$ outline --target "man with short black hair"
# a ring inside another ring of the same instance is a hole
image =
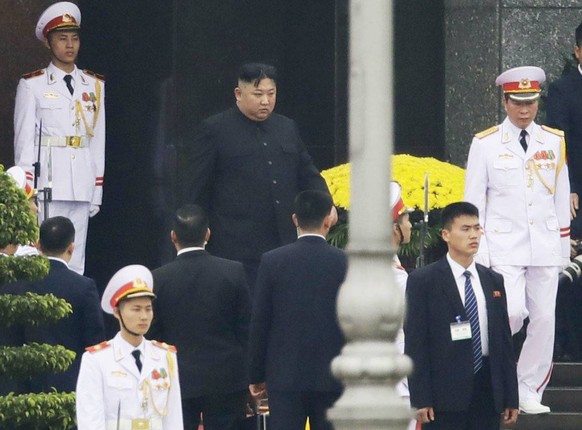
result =
[[[411,404],[417,411],[417,420],[425,429],[454,430],[499,430],[501,412],[505,424],[514,424],[518,414],[518,395],[516,369],[508,317],[503,277],[490,269],[475,263],[473,258],[477,251],[482,233],[478,209],[469,202],[457,202],[449,205],[442,210],[442,239],[447,243],[448,252],[445,258],[412,272],[408,278],[406,292],[406,309],[404,327],[406,337],[405,352],[413,360],[414,370],[408,378]]]
[[[307,151],[294,121],[274,112],[277,92],[277,71],[273,66],[259,63],[248,63],[241,67],[234,92],[236,103],[235,107],[204,120],[182,158],[181,172],[184,194],[184,203],[194,203],[203,207],[208,214],[213,234],[207,248],[213,255],[239,261],[244,264],[248,282],[252,291],[260,256],[265,252],[293,241],[296,233],[291,218],[293,200],[299,191],[311,189],[327,191],[327,186]]]
[[[344,340],[336,315],[336,300],[339,289],[346,276],[347,260],[343,251],[333,247],[326,242],[325,237],[337,219],[332,200],[327,192],[314,190],[300,192],[294,202],[293,222],[297,228],[299,238],[293,243],[263,254],[258,273],[251,325],[250,342],[250,392],[256,397],[264,396],[268,390],[270,414],[270,428],[275,430],[303,428],[308,416],[312,430],[332,430],[331,426],[326,417],[326,412],[341,395],[342,385],[332,376],[330,367],[332,359],[340,353]]]
[[[73,313],[53,325],[25,327],[25,339],[26,343],[35,342],[62,345],[76,353],[76,357],[69,369],[65,373],[42,375],[31,380],[31,390],[37,392],[50,392],[54,386],[58,391],[71,392],[75,390],[81,357],[86,348],[105,339],[104,321],[100,305],[99,295],[94,281],[71,270],[68,265],[74,250],[75,227],[68,218],[57,216],[45,220],[40,226],[39,245],[41,253],[49,259],[50,267],[48,275],[41,280],[24,286],[20,292],[30,291],[39,294],[52,294],[67,301],[72,307]]]
[[[248,329],[250,317],[250,297],[242,264],[210,255],[204,248],[210,236],[208,219],[203,209],[196,205],[186,205],[176,211],[170,237],[178,253],[176,260],[153,271],[154,289],[158,299],[154,302],[155,316],[149,336],[175,344],[180,353],[182,407],[185,430],[197,430],[202,412],[205,430],[237,430],[244,418],[248,384],[247,367],[247,357]]]

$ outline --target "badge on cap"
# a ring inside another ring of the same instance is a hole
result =
[[[396,182],[392,181],[390,184],[390,197],[392,213],[392,218],[395,222],[402,214],[412,212],[414,209],[407,208],[402,199],[402,190],[400,184]]]

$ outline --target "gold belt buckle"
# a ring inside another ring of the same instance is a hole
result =
[[[131,425],[131,429],[134,430],[148,430],[150,429],[149,420],[147,419],[132,419]]]
[[[81,142],[81,137],[79,136],[68,136],[66,137],[67,141],[67,146],[75,147],[79,147]]]

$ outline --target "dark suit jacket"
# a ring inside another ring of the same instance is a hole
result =
[[[308,236],[298,239],[295,243],[281,247],[263,255],[258,273],[251,326],[250,345],[250,374],[252,383],[266,382],[268,389],[283,391],[318,391],[341,392],[341,384],[333,378],[330,368],[331,359],[340,354],[344,341],[336,316],[336,300],[339,288],[345,279],[347,264],[345,253],[331,246],[323,238]]]
[[[294,241],[296,237],[296,230],[291,219],[293,201],[298,192],[309,189],[327,190],[326,183],[313,163],[300,136],[295,122],[288,118],[274,113],[264,122],[255,122],[244,116],[236,106],[204,121],[180,162],[185,194],[183,203],[195,203],[203,207],[209,215],[212,236],[207,248],[211,254],[240,261],[247,259],[258,261],[264,252]]]
[[[446,258],[412,272],[408,279],[406,291],[407,310],[404,324],[405,336],[405,353],[413,359],[414,369],[409,378],[410,398],[412,407],[420,408],[432,406],[436,411],[462,411],[468,409],[471,399],[474,375],[473,370],[472,347],[470,339],[455,341],[451,341],[450,324],[456,321],[456,316],[460,315],[464,321],[467,317],[449,264]],[[505,408],[518,408],[518,397],[516,367],[507,312],[505,291],[502,276],[484,266],[476,265],[486,300],[489,341],[489,358],[494,402],[496,411],[500,412]]]
[[[182,399],[187,399],[211,394],[230,393],[248,388],[247,359],[248,331],[250,316],[250,298],[243,267],[240,263],[216,257],[203,250],[196,250],[182,253],[172,262],[153,271],[154,287],[157,298],[154,302],[154,319],[149,336],[177,346]]]
[[[32,391],[39,391],[48,392],[52,386],[61,391],[69,392],[75,391],[81,358],[85,348],[101,342],[105,340],[105,335],[103,317],[99,296],[95,283],[92,279],[82,276],[71,270],[64,263],[50,259],[50,270],[47,276],[42,280],[23,286],[22,292],[29,291],[39,294],[52,294],[59,298],[64,299],[71,304],[73,311],[71,315],[50,326],[25,327],[25,339],[27,343],[34,342],[45,343],[53,345],[62,345],[77,354],[75,360],[69,369],[64,373],[43,376],[33,379],[31,383]]]
[[[576,68],[563,77],[551,83],[549,87],[548,96],[545,103],[546,109],[546,121],[547,125],[563,130],[566,138],[568,163],[571,167],[569,171],[571,187],[571,191],[582,195],[582,170],[578,167],[582,165],[582,76]]]

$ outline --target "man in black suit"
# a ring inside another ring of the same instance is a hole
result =
[[[256,397],[263,396],[268,388],[270,415],[270,429],[277,430],[303,428],[308,416],[312,430],[332,430],[331,424],[326,420],[326,411],[341,395],[342,385],[332,377],[330,366],[331,360],[340,353],[344,340],[336,315],[336,297],[346,275],[347,261],[344,252],[326,243],[325,237],[337,219],[329,193],[310,189],[302,192],[295,199],[292,218],[298,230],[299,237],[295,242],[266,253],[262,257],[258,272],[249,345],[250,361],[251,394]]]
[[[582,23],[575,29],[575,37],[574,56],[577,61],[577,66],[562,77],[550,84],[546,104],[546,121],[548,125],[565,131],[571,191],[570,208],[572,218],[571,227],[571,237],[578,240],[582,239],[582,217],[578,215],[580,193],[582,193],[582,131]],[[582,294],[580,290],[580,280],[574,286],[563,286],[558,289],[556,317],[556,332],[555,359],[560,361],[582,360],[582,318],[579,309],[582,304]]]
[[[154,302],[154,317],[150,336],[175,345],[179,352],[180,380],[184,429],[197,430],[202,412],[205,430],[236,430],[244,418],[248,391],[247,356],[248,331],[250,316],[250,297],[242,264],[210,255],[204,248],[210,236],[207,216],[201,207],[194,205],[185,205],[176,212],[170,237],[179,255],[174,261],[153,271],[154,289],[157,298]]]
[[[53,386],[59,391],[68,392],[75,391],[81,358],[85,348],[101,342],[105,340],[104,324],[98,291],[93,280],[78,274],[69,268],[68,263],[72,257],[74,246],[75,229],[72,222],[67,217],[57,216],[45,220],[41,225],[39,239],[41,253],[50,260],[50,269],[47,277],[23,287],[20,292],[30,291],[37,294],[52,294],[67,301],[71,304],[73,312],[70,316],[60,320],[54,325],[31,327],[25,327],[25,339],[27,343],[36,342],[54,345],[62,345],[76,353],[76,358],[68,370],[63,373],[39,376],[31,381],[31,390],[37,392],[50,392]]]
[[[180,168],[184,190],[183,202],[197,204],[203,207],[209,215],[212,237],[207,248],[213,255],[239,261],[244,264],[249,286],[252,291],[260,257],[265,252],[296,240],[295,228],[291,222],[292,202],[298,192],[309,189],[327,190],[327,186],[307,151],[294,121],[282,115],[274,113],[277,91],[277,73],[275,67],[264,64],[253,63],[242,65],[238,77],[238,84],[234,91],[237,106],[203,121],[197,133],[184,154]]]
[[[411,405],[417,409],[417,420],[427,429],[484,430],[499,429],[501,412],[506,425],[515,423],[518,412],[518,395],[516,367],[507,312],[505,291],[502,276],[491,270],[474,262],[473,257],[477,251],[482,232],[476,207],[470,203],[458,202],[445,207],[442,212],[442,237],[449,247],[446,257],[412,273],[408,279],[406,293],[407,310],[404,327],[406,339],[405,353],[413,359],[414,369],[409,379]]]

